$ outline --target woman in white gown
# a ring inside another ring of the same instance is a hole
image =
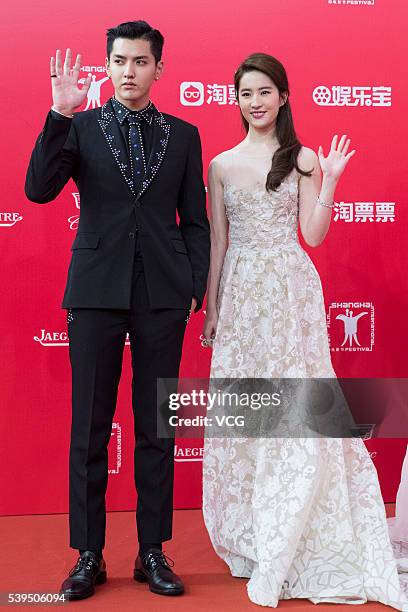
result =
[[[391,541],[400,574],[400,580],[406,594],[408,595],[408,445],[402,467],[401,478],[397,493],[396,502],[395,517],[389,518],[388,523]]]
[[[286,72],[281,63],[267,54],[254,54],[242,63],[235,75],[237,98],[247,136],[242,142],[211,160],[208,180],[211,209],[212,246],[203,341],[213,348],[210,378],[303,378],[334,377],[328,344],[323,297],[319,274],[298,241],[298,226],[310,247],[321,244],[329,228],[336,184],[354,151],[348,152],[350,139],[334,137],[327,158],[320,147],[318,155],[298,142],[293,125]],[[376,471],[362,440],[349,438],[204,438],[203,483],[203,517],[216,553],[227,563],[233,576],[250,578],[246,586],[252,603],[276,607],[279,599],[308,598],[313,602],[362,603],[372,599],[408,611],[408,602],[401,591],[387,528],[385,512]]]

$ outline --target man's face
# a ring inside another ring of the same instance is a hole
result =
[[[111,77],[115,91],[115,96],[119,101],[133,110],[137,110],[146,106],[148,102],[150,94],[150,89],[154,81],[159,79],[163,68],[163,62],[161,61],[156,64],[154,56],[151,50],[150,42],[142,39],[137,39],[133,40],[124,38],[118,38],[114,40],[112,50],[109,58],[106,58],[106,68],[107,74]]]

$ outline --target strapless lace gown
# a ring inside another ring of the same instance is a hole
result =
[[[276,607],[279,599],[307,598],[314,603],[325,602],[358,604],[373,600],[407,611],[408,601],[401,589],[387,527],[385,511],[376,471],[363,441],[343,438],[275,438],[247,439],[205,438],[203,466],[203,512],[205,524],[216,553],[227,563],[233,576],[249,578],[247,588],[250,601],[260,605]],[[333,377],[320,278],[311,260],[298,242],[298,192],[300,175],[294,169],[275,193],[267,193],[264,186],[271,159],[248,157],[231,149],[218,157],[223,168],[225,208],[229,223],[229,246],[224,261],[218,296],[219,319],[213,350],[210,378]]]

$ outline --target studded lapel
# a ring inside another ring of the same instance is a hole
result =
[[[147,166],[147,170],[137,194],[132,179],[131,167],[126,148],[123,143],[123,138],[115,117],[110,101],[107,101],[101,108],[101,117],[98,121],[113,157],[119,168],[123,178],[128,186],[133,196],[138,197],[144,194],[154,179],[160,167],[165,155],[170,134],[170,125],[159,111],[155,107],[154,112],[152,147]]]
[[[166,152],[170,134],[170,125],[159,111],[155,108],[154,117],[152,146],[151,151],[147,166],[146,174],[142,182],[138,195],[142,195],[148,188],[154,179],[162,163]]]

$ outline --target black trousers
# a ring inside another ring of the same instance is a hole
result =
[[[100,549],[104,547],[106,522],[105,499],[108,477],[108,447],[116,403],[118,386],[121,374],[123,352],[127,331],[130,339],[133,371],[132,394],[135,439],[134,466],[135,484],[138,496],[136,515],[137,530],[139,543],[167,541],[172,537],[174,453],[174,438],[157,438],[156,378],[178,378],[182,346],[189,309],[150,309],[140,252],[138,250],[134,267],[131,310],[72,309],[68,317],[69,348],[72,373],[72,420],[70,454],[70,546],[76,549]]]

